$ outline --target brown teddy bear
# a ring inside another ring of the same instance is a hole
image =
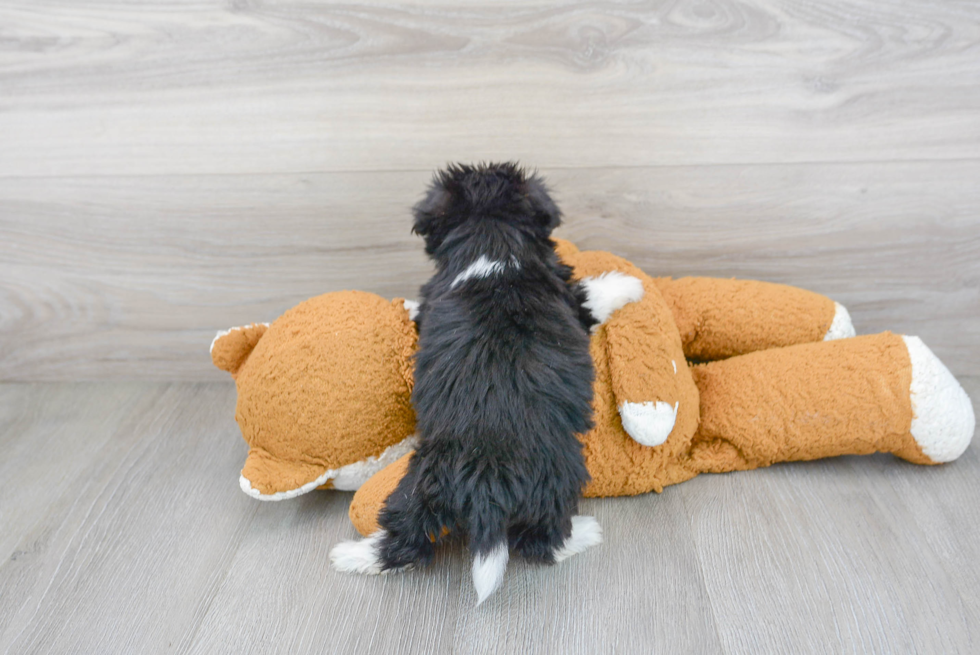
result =
[[[952,375],[918,338],[885,333],[854,338],[847,310],[823,296],[797,288],[761,282],[702,278],[651,278],[625,260],[605,252],[581,252],[568,242],[558,241],[559,254],[580,279],[616,270],[642,280],[644,298],[619,310],[592,335],[591,350],[595,364],[595,428],[581,437],[591,480],[585,496],[631,495],[660,490],[704,472],[718,473],[839,455],[889,452],[914,463],[935,464],[957,459],[972,439],[976,420],[970,400]],[[240,480],[244,492],[265,501],[291,498],[316,488],[357,489],[349,513],[356,528],[365,535],[377,530],[376,515],[405,470],[413,444],[414,418],[411,407],[412,357],[417,337],[412,318],[413,304],[400,298],[390,302],[364,292],[338,292],[313,298],[288,311],[270,326],[252,325],[219,334],[212,344],[212,361],[235,377],[239,394],[236,417],[250,449]]]

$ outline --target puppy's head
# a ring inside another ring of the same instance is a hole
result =
[[[507,223],[533,238],[547,239],[554,228],[560,224],[561,213],[551,198],[543,181],[535,174],[528,175],[517,163],[471,165],[454,164],[437,173],[424,199],[415,206],[413,232],[425,238],[427,254],[433,255],[452,232],[461,226],[472,221],[498,221]]]

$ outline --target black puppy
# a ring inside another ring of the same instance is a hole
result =
[[[541,180],[511,163],[475,166],[455,165],[437,175],[425,199],[415,207],[414,232],[424,237],[426,251],[434,260],[438,271],[422,289],[418,316],[419,340],[412,400],[417,416],[419,444],[402,479],[378,516],[382,530],[365,540],[337,545],[330,556],[340,570],[377,573],[431,561],[436,543],[448,532],[468,535],[479,604],[501,583],[510,548],[530,559],[552,564],[601,542],[601,530],[593,518],[575,516],[582,487],[590,480],[577,436],[591,429],[593,368],[587,332],[618,307],[643,295],[640,280],[616,274],[572,284],[570,269],[559,262],[550,234],[560,221],[560,213]]]

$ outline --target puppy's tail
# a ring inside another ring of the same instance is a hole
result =
[[[473,581],[478,597],[478,606],[492,594],[501,584],[509,559],[508,543],[505,539],[488,549],[482,549],[475,552],[472,568]]]
[[[479,503],[469,514],[469,546],[473,555],[472,576],[478,599],[477,605],[481,604],[501,585],[509,558],[509,548],[504,510],[498,505],[488,503],[480,507]]]

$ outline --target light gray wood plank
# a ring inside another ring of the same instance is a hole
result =
[[[781,465],[757,471],[697,478],[676,488],[688,509],[707,588],[726,653],[845,652],[971,652],[977,649],[980,625],[973,563],[980,530],[976,518],[980,487],[975,482],[980,464],[975,445],[959,461],[937,468],[915,466],[887,456],[837,458],[816,462]],[[976,398],[980,379],[968,378],[967,387]]]
[[[597,516],[607,535],[604,545],[555,568],[513,563],[498,594],[476,609],[467,555],[457,547],[442,550],[432,568],[378,578],[343,575],[328,569],[329,547],[354,535],[346,514],[350,494],[321,491],[284,503],[258,503],[241,494],[235,483],[245,450],[233,421],[234,390],[231,384],[0,385],[1,443],[31,442],[37,434],[48,452],[73,439],[99,444],[58,496],[44,479],[18,485],[45,498],[34,505],[38,520],[4,523],[17,539],[17,555],[0,561],[0,652],[192,652],[196,653],[419,652],[785,652],[973,652],[980,629],[977,560],[980,457],[973,446],[959,461],[940,467],[917,467],[891,457],[840,458],[726,475],[705,475],[656,495],[583,501],[581,512]],[[980,376],[963,379],[972,397],[980,396]]]
[[[489,653],[496,652],[546,653],[645,652],[670,647],[682,652],[717,652],[719,645],[681,503],[652,501],[650,497],[583,501],[581,512],[597,516],[605,531],[607,543],[556,567],[544,567],[513,561],[499,592],[477,609],[468,556],[459,547],[446,547],[429,569],[380,577],[351,576],[330,570],[327,555],[332,544],[355,535],[346,517],[347,495],[324,493],[302,497],[301,503],[269,505],[260,508],[228,575],[196,637],[191,653],[252,652],[298,653],[309,652]]]
[[[113,0],[93,5],[60,0],[8,0],[0,9],[5,44],[0,69],[0,131],[4,140],[0,176],[126,175],[371,170],[425,170],[447,160],[520,158],[548,168],[779,162],[928,160],[976,157],[980,143],[980,68],[977,64],[980,6],[968,0],[939,3],[917,0],[883,3],[836,0],[819,3],[716,0],[710,3],[565,1],[528,4],[490,2],[456,8],[440,3],[211,2],[151,3]]]
[[[257,321],[269,321],[300,300],[328,291],[354,287],[390,297],[413,297],[431,272],[418,238],[411,235],[409,210],[429,180],[425,173],[343,173],[314,175],[40,179],[0,181],[0,379],[51,380],[125,378],[221,380],[227,378],[211,366],[207,348],[216,330]],[[848,305],[859,332],[895,331],[920,335],[958,375],[980,370],[980,162],[683,167],[544,171],[567,215],[561,234],[587,248],[605,249],[627,257],[654,275],[712,275],[784,282],[824,293]]]
[[[606,530],[607,545],[555,568],[514,563],[499,594],[476,610],[467,555],[456,548],[443,551],[431,569],[378,579],[340,574],[327,568],[329,547],[354,534],[346,514],[350,493],[318,492],[287,503],[257,503],[239,492],[235,483],[245,450],[233,422],[233,386],[215,385],[129,383],[140,395],[136,400],[119,393],[120,385],[1,385],[0,394],[35,406],[17,429],[28,441],[54,423],[59,429],[49,448],[76,437],[102,442],[71,487],[37,507],[38,522],[9,526],[19,541],[19,556],[0,563],[0,652],[202,652],[213,653],[272,652],[491,652],[500,644],[525,652],[553,652],[556,642],[568,645],[563,652],[644,651],[649,643],[681,645],[690,652],[716,651],[718,643],[681,503],[651,503],[643,498],[583,502],[582,512],[596,515]],[[85,411],[124,415],[118,426],[87,425]],[[655,566],[656,575],[643,575],[648,566]]]
[[[0,651],[15,653],[119,653],[180,651],[206,612],[256,507],[237,487],[237,474],[246,449],[230,417],[234,404],[234,388],[229,384],[168,386],[142,384],[143,399],[127,404],[128,416],[105,438],[100,425],[76,435],[61,429],[61,439],[102,440],[77,480],[38,514],[37,524],[19,534],[18,556],[0,562],[0,617]],[[75,407],[91,403],[109,414],[127,410],[106,385],[75,385]],[[76,419],[85,412],[68,410],[59,417],[66,427],[87,427]],[[28,438],[46,423],[40,419],[27,429]],[[59,411],[42,397],[43,410]]]
[[[463,611],[458,619],[455,645],[463,652],[489,653],[502,652],[643,653],[648,652],[719,653],[721,645],[683,505],[678,497],[647,496],[584,501],[580,512],[595,516],[604,529],[604,544],[559,566],[556,571],[517,563],[519,588],[504,588],[502,598],[484,611]]]
[[[975,442],[961,458],[952,464],[923,471],[911,470],[904,466],[892,467],[889,458],[876,458],[858,471],[872,482],[876,505],[896,513],[900,522],[894,528],[896,539],[905,539],[905,532],[912,532],[941,562],[947,576],[940,581],[929,580],[930,592],[946,581],[958,592],[960,601],[951,603],[948,610],[951,614],[967,617],[968,636],[966,652],[980,649],[980,571],[976,564],[980,559],[980,485],[980,450]],[[975,413],[980,414],[980,377],[962,378],[963,386],[972,399]],[[927,627],[939,632],[945,627],[942,623]],[[887,479],[891,486],[879,485],[880,479]]]
[[[157,399],[142,388],[124,383],[102,385],[97,401],[89,394],[79,394],[77,387],[62,385],[0,385],[0,481],[0,562],[26,554],[16,550],[20,540],[42,517],[47,507],[79,484],[79,477],[92,467],[107,443],[126,421],[146,410]]]
[[[415,652],[424,645],[428,650],[445,641],[458,607],[458,595],[463,591],[461,573],[444,564],[429,572],[415,571],[401,576],[363,577],[338,574],[329,568],[328,552],[334,543],[354,535],[347,516],[350,493],[324,492],[304,496],[294,503],[261,504],[241,547],[196,634],[190,653]]]

